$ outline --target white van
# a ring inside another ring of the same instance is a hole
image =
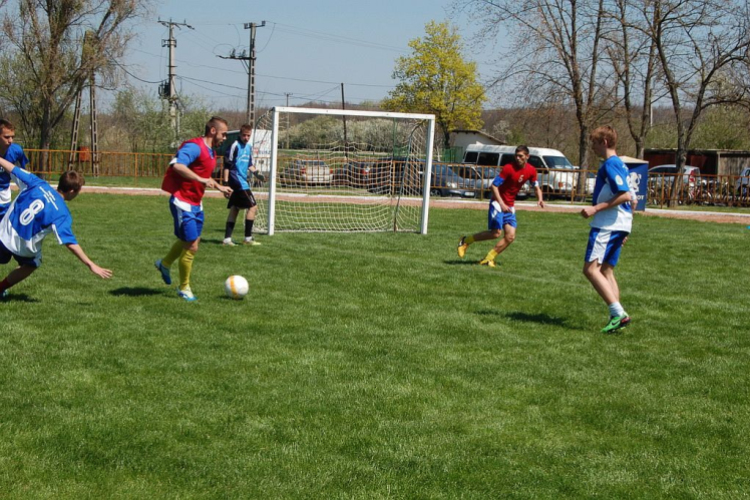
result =
[[[561,151],[545,148],[529,147],[530,156],[528,163],[535,167],[538,173],[538,180],[543,193],[548,196],[560,195],[565,196],[571,195],[575,190],[577,175],[576,169]],[[484,166],[496,166],[500,167],[513,162],[516,146],[481,145],[476,144],[467,146],[464,156],[463,162]]]

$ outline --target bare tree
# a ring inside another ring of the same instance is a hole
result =
[[[531,90],[546,102],[564,102],[573,106],[578,130],[578,165],[589,165],[589,132],[602,114],[602,104],[606,108],[613,104],[607,101],[612,89],[605,84],[601,69],[601,44],[605,27],[604,0],[591,1],[569,0],[529,0],[522,2],[514,0],[455,0],[454,7],[469,12],[483,28],[478,38],[491,39],[504,30],[511,39],[512,49],[492,86],[507,91],[507,86],[527,92]]]
[[[634,0],[636,7],[642,12],[643,22],[639,25],[654,43],[657,53],[664,84],[671,101],[677,132],[677,150],[675,162],[679,173],[686,162],[687,152],[702,113],[711,106],[739,101],[740,96],[722,91],[726,75],[734,68],[747,63],[750,47],[750,15],[746,0]],[[671,201],[675,203],[682,189],[683,176],[678,174],[672,186]]]
[[[613,25],[612,30],[605,35],[610,63],[618,82],[618,93],[622,90],[622,105],[627,126],[636,148],[636,157],[643,158],[646,138],[651,128],[651,115],[654,92],[653,83],[658,61],[655,41],[641,30],[633,28],[634,23],[640,20],[641,12],[628,0],[609,0],[606,9]]]
[[[127,22],[138,16],[146,7],[148,0],[17,0],[17,7],[3,16],[2,32],[6,40],[0,64],[12,70],[0,73],[0,84],[4,89],[3,96],[21,117],[24,127],[37,133],[39,148],[48,149],[55,127],[59,124],[78,93],[92,74],[97,73],[104,83],[116,76],[116,60],[122,56],[131,35],[126,28]],[[86,39],[86,48],[81,47]]]

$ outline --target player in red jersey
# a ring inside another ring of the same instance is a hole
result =
[[[215,188],[228,197],[232,192],[231,188],[222,186],[211,178],[216,164],[216,158],[213,149],[219,146],[226,138],[228,126],[225,119],[218,117],[213,117],[206,123],[204,136],[185,141],[180,147],[165,175],[161,188],[172,195],[169,203],[174,222],[174,234],[178,238],[165,258],[155,261],[155,267],[160,271],[162,279],[167,285],[171,284],[170,268],[175,260],[179,263],[180,284],[177,292],[179,297],[187,301],[197,300],[190,287],[190,276],[194,257],[198,250],[204,219],[202,200],[206,188]]]
[[[530,155],[528,147],[522,145],[517,147],[515,151],[515,161],[504,166],[492,184],[492,198],[490,204],[488,216],[488,230],[469,236],[463,236],[459,242],[457,250],[460,257],[464,258],[467,249],[472,243],[487,240],[493,240],[504,236],[487,255],[478,264],[495,268],[495,258],[507,248],[515,240],[517,224],[514,207],[516,196],[525,182],[530,182],[534,188],[540,208],[544,208],[543,195],[537,179],[537,173],[535,168],[526,162]]]

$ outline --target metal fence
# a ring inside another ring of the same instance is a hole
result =
[[[120,178],[124,185],[131,184],[137,187],[140,179],[157,179],[163,176],[174,154],[161,153],[98,152],[97,157],[98,161],[94,162],[90,151],[78,151],[58,150],[26,149],[30,161],[29,170],[48,178],[53,178],[70,168],[80,171],[88,178]],[[713,206],[750,207],[750,178],[733,175],[701,175],[684,180],[681,191],[676,194],[676,204]],[[480,167],[465,164],[436,162],[431,183],[433,196],[460,196],[477,199],[488,199],[491,195],[490,184],[498,168]],[[539,178],[545,198],[571,202],[583,202],[592,200],[595,172],[565,169],[550,169],[539,173]],[[393,171],[388,175],[373,167],[371,180],[359,178],[349,188],[362,188],[364,194],[381,194],[387,190],[397,191],[397,182],[404,183],[402,175],[398,175],[398,161],[390,161]],[[663,207],[670,204],[671,189],[677,175],[660,174],[648,176],[647,205]],[[421,191],[421,181],[411,179],[408,193],[418,195]],[[347,177],[335,173],[330,177],[337,180],[330,185],[331,190],[342,190],[340,179]],[[520,193],[520,198],[533,196],[533,190],[526,188]],[[223,158],[219,155],[215,174],[217,178],[223,164]],[[584,185],[578,188],[582,178]]]

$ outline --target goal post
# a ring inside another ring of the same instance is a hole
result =
[[[435,115],[405,113],[285,107],[275,107],[256,121],[253,133],[253,150],[256,166],[266,177],[266,182],[253,187],[258,203],[255,227],[271,236],[278,231],[364,232],[382,231],[427,233],[435,126]]]

